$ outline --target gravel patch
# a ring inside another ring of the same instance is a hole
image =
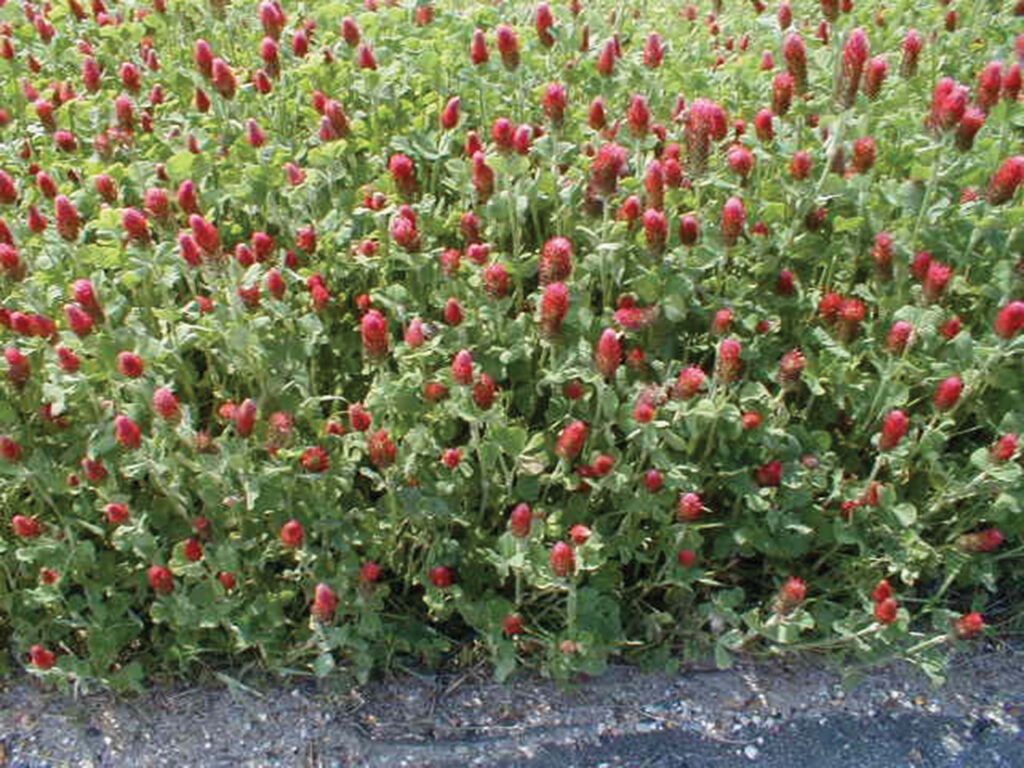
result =
[[[1024,650],[1003,647],[957,658],[944,688],[937,688],[911,667],[897,665],[870,670],[853,686],[844,686],[842,674],[823,661],[809,658],[743,663],[724,671],[692,669],[676,675],[646,674],[621,666],[598,678],[568,688],[525,676],[503,686],[490,681],[482,668],[458,674],[411,675],[354,687],[338,680],[286,682],[258,689],[234,684],[155,689],[136,697],[95,694],[77,698],[62,695],[24,677],[0,683],[0,767],[23,768],[50,766],[470,766],[474,765],[541,766],[789,766],[803,764],[897,766],[1024,765]],[[814,753],[827,762],[808,761]]]

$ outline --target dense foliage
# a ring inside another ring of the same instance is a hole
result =
[[[227,663],[317,675],[486,656],[502,678],[522,663],[560,677],[597,672],[616,654],[660,667],[711,651],[722,665],[735,653],[790,647],[905,655],[934,667],[939,652],[1008,615],[1006,596],[1021,586],[1024,485],[1018,435],[1024,427],[1024,239],[1020,3],[832,2],[690,4],[399,5],[253,2],[0,2],[0,416],[0,631],[17,661],[54,680],[136,687],[149,677]]]

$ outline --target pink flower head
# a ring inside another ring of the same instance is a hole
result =
[[[1002,338],[1007,340],[1013,338],[1024,329],[1024,301],[1012,301],[1001,309],[996,318],[994,325],[994,329],[997,335]]]
[[[582,451],[589,433],[589,426],[584,421],[575,421],[566,426],[560,434],[556,444],[555,453],[565,461],[570,462],[577,458]]]
[[[899,410],[892,410],[886,416],[883,421],[879,443],[880,450],[890,450],[896,447],[902,440],[909,430],[909,419],[903,411]]]
[[[648,248],[654,253],[659,253],[664,249],[668,235],[668,223],[666,215],[660,210],[650,208],[643,213],[642,221],[645,238]]]
[[[595,347],[594,356],[595,365],[600,373],[606,378],[613,378],[615,373],[622,361],[623,351],[619,336],[612,328],[606,328],[602,333]]]
[[[633,135],[640,137],[647,135],[650,130],[650,122],[651,118],[650,109],[646,97],[635,93],[631,98],[630,104],[627,110],[627,122]]]
[[[935,406],[938,410],[945,411],[952,409],[958,402],[963,391],[964,385],[959,376],[953,375],[942,381],[936,389],[933,400]]]
[[[566,238],[561,236],[549,239],[542,248],[538,270],[541,285],[546,285],[555,282],[562,282],[569,278],[572,272],[574,251],[572,242]]]
[[[840,92],[840,98],[844,107],[848,108],[852,106],[860,86],[861,80],[870,55],[870,45],[866,34],[862,27],[856,27],[850,34],[843,49],[843,65]]]
[[[555,576],[564,578],[571,575],[575,570],[575,554],[573,549],[567,542],[557,542],[552,548],[550,554],[550,566]]]
[[[565,92],[565,86],[558,83],[551,83],[545,88],[542,103],[544,107],[544,113],[550,121],[556,125],[561,125],[565,118],[565,109],[568,103],[568,97]]]
[[[737,380],[744,366],[741,359],[742,347],[740,342],[733,338],[726,338],[719,343],[716,367],[716,374],[719,380],[725,383]]]
[[[546,286],[542,297],[540,311],[541,327],[546,336],[557,336],[560,332],[569,307],[569,290],[563,282],[554,282]]]
[[[736,197],[730,197],[723,206],[721,229],[723,238],[727,246],[735,245],[743,230],[747,215],[742,200]]]
[[[615,193],[618,185],[618,179],[626,173],[628,155],[625,149],[614,143],[609,143],[604,145],[599,149],[591,167],[591,176],[590,189],[595,195],[609,196]]]
[[[118,443],[128,449],[133,449],[138,448],[141,444],[141,431],[137,424],[127,416],[123,414],[119,414],[115,418],[114,422],[115,436]]]
[[[883,56],[875,56],[868,61],[867,69],[864,75],[862,88],[863,92],[868,99],[873,101],[880,95],[882,87],[888,75],[888,60]]]
[[[404,154],[399,153],[392,156],[389,161],[389,172],[400,194],[406,197],[410,197],[415,193],[417,185],[415,164],[413,160]]]
[[[369,357],[378,358],[387,354],[390,344],[390,335],[386,319],[378,310],[371,309],[363,317],[360,324],[364,353]]]
[[[783,56],[786,63],[788,73],[792,78],[795,92],[801,94],[805,91],[807,83],[807,59],[806,46],[798,33],[792,32],[785,37],[783,45]]]
[[[1005,160],[990,181],[988,188],[987,197],[990,204],[997,205],[1011,201],[1017,190],[1024,182],[1024,155],[1018,155]]]
[[[452,377],[455,382],[462,385],[470,385],[473,380],[473,359],[471,353],[467,350],[463,349],[456,354],[451,365]]]
[[[515,70],[519,65],[520,57],[518,36],[514,29],[506,24],[499,24],[496,30],[496,44],[504,67],[509,70]]]
[[[900,74],[904,77],[911,77],[916,75],[920,53],[923,47],[923,39],[916,29],[909,29],[905,36],[902,45],[902,55],[900,67]]]

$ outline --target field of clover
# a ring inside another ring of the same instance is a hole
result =
[[[654,2],[460,3],[249,0],[0,0],[0,626],[0,668],[22,667],[59,684],[136,688],[151,680],[217,670],[326,675],[487,661],[500,679],[523,667],[566,680],[599,673],[612,659],[669,669],[688,659],[804,649],[871,659],[910,657],[938,676],[947,652],[972,636],[1022,631],[1024,542],[1024,107],[1021,102],[1022,2]]]

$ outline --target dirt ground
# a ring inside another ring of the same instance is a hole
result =
[[[48,766],[545,766],[760,766],[766,768],[789,766],[1024,766],[1024,649],[999,646],[956,659],[946,685],[936,690],[923,675],[907,667],[893,666],[871,670],[854,687],[844,686],[842,674],[818,658],[743,663],[728,671],[692,669],[673,676],[644,674],[619,666],[600,678],[567,689],[537,678],[520,678],[503,685],[492,682],[481,668],[460,674],[412,675],[353,688],[338,682],[287,681],[258,689],[229,684],[155,690],[129,698],[100,693],[76,699],[45,689],[25,677],[0,683],[0,766],[24,768]]]

